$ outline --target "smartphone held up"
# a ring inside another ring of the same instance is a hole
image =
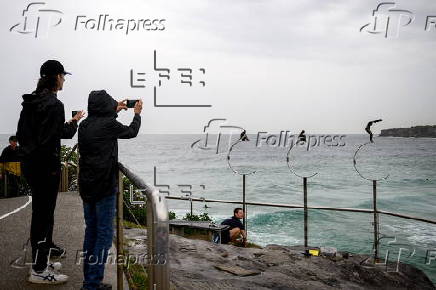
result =
[[[134,108],[136,103],[140,100],[136,99],[133,99],[135,100],[127,100],[127,105],[126,103],[127,108]]]

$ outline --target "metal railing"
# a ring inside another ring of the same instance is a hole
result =
[[[245,197],[242,201],[209,199],[190,197],[189,202],[202,202],[232,204],[242,205],[244,209],[248,205],[255,206],[274,207],[278,208],[299,209],[303,209],[304,213],[304,243],[305,247],[308,247],[309,238],[308,223],[308,210],[323,210],[336,211],[360,213],[366,213],[374,215],[374,229],[378,229],[374,233],[373,249],[374,253],[374,262],[377,262],[379,251],[379,243],[382,238],[379,235],[378,226],[379,228],[378,214],[382,214],[396,217],[404,219],[408,219],[436,225],[436,220],[427,219],[393,212],[381,210],[377,209],[376,204],[377,197],[375,193],[373,196],[373,209],[347,208],[328,207],[318,206],[307,206],[307,182],[304,182],[303,186],[304,196],[304,205],[271,203],[257,202],[249,202],[245,201]],[[167,199],[172,200],[182,200],[187,201],[186,197],[166,196]],[[373,192],[376,192],[376,181],[373,184]],[[249,231],[247,227],[245,231]]]
[[[309,209],[340,211],[353,212],[368,213],[373,215],[373,253],[374,264],[377,262],[379,254],[379,243],[382,238],[379,233],[379,214],[383,214],[401,218],[424,222],[432,224],[436,224],[435,220],[426,219],[377,209],[377,182],[388,178],[389,174],[377,179],[367,178],[359,171],[357,164],[357,156],[360,150],[365,146],[375,144],[371,141],[359,146],[355,152],[353,158],[354,169],[362,179],[372,182],[372,209],[345,208],[327,207],[314,207],[308,206],[308,179],[316,176],[318,172],[307,175],[302,175],[295,170],[291,161],[291,151],[296,146],[290,146],[286,156],[286,162],[289,169],[294,175],[302,179],[303,183],[303,205],[281,204],[257,202],[246,202],[246,176],[256,173],[255,171],[245,172],[239,172],[231,165],[231,154],[234,147],[243,141],[238,139],[230,148],[227,155],[227,160],[229,168],[235,173],[243,176],[242,189],[242,201],[217,200],[211,199],[188,197],[190,198],[168,196],[165,198],[176,200],[189,200],[191,204],[191,215],[192,213],[192,201],[205,202],[212,202],[242,205],[244,213],[243,223],[247,233],[247,205],[274,207],[297,209],[303,209],[304,217],[303,221],[304,227],[304,247],[308,247],[309,234],[308,223],[308,213]]]
[[[125,176],[140,192],[144,193],[147,199],[146,207],[147,221],[147,244],[148,250],[147,255],[150,259],[151,263],[148,265],[147,270],[149,285],[149,289],[161,289],[166,290],[170,288],[169,277],[169,243],[168,208],[166,199],[173,200],[183,200],[191,202],[191,213],[192,211],[192,202],[203,202],[233,204],[242,204],[245,213],[248,205],[253,206],[258,206],[293,209],[303,209],[304,213],[304,245],[308,247],[309,236],[308,223],[308,210],[323,210],[362,213],[372,214],[374,217],[374,240],[373,244],[374,258],[374,263],[378,259],[379,249],[379,224],[378,215],[380,214],[418,221],[436,225],[436,220],[427,219],[383,210],[377,209],[377,180],[372,180],[373,202],[373,209],[349,208],[328,207],[318,206],[308,206],[307,197],[307,177],[303,177],[303,192],[304,194],[303,205],[256,202],[247,202],[245,198],[245,178],[247,174],[239,174],[243,176],[243,190],[242,201],[211,199],[188,197],[164,196],[159,194],[159,190],[152,186],[146,183],[121,163],[119,163],[119,172],[116,225],[117,241],[116,246],[118,255],[124,255],[123,242],[123,206],[125,203],[124,199],[123,176]],[[118,289],[123,289],[123,266],[120,262],[117,267],[117,283]],[[72,164],[64,163],[63,179],[61,183],[68,185],[68,166]],[[154,263],[156,257],[165,257],[165,264]],[[72,152],[76,149],[77,145],[73,147]],[[227,160],[230,161],[229,155]]]
[[[170,196],[166,196],[166,199],[175,200],[182,200],[186,201],[190,200],[198,202],[222,203],[231,204],[242,204],[242,201],[221,200],[213,199],[197,198],[191,197],[193,198],[188,199],[184,197]],[[372,209],[346,208],[325,207],[319,206],[307,206],[307,209],[321,210],[340,211],[348,212],[367,213],[375,213]],[[255,202],[246,202],[246,205],[258,206],[271,207],[283,208],[296,209],[304,209],[304,205],[288,204],[271,203]],[[388,215],[401,218],[414,220],[428,223],[432,224],[436,224],[435,220],[426,219],[387,211],[381,210],[377,210],[377,213]]]
[[[149,289],[153,289],[166,290],[170,289],[169,278],[169,240],[168,209],[166,199],[159,194],[159,190],[148,184],[132,172],[121,163],[119,163],[119,191],[117,201],[117,254],[123,254],[123,188],[123,176],[126,176],[135,187],[140,191],[144,193],[147,199],[146,207],[147,221],[147,255],[151,263],[147,266],[148,273]],[[122,289],[123,277],[123,265],[118,265],[117,276],[118,289]],[[161,264],[154,261],[164,258],[165,262]]]

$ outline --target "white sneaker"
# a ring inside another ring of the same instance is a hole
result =
[[[53,263],[49,262],[48,265],[48,269],[55,272],[58,271],[60,271],[62,267],[62,264],[59,262],[55,262]]]
[[[68,281],[68,276],[63,274],[60,274],[56,273],[48,267],[41,273],[39,273],[35,272],[32,268],[28,281],[32,283],[43,284],[59,284],[64,283]]]
[[[48,270],[58,273],[61,269],[62,268],[62,264],[59,262],[48,262],[47,265]],[[31,276],[33,270],[31,266],[29,269],[29,276]]]

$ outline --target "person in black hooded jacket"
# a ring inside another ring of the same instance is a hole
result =
[[[105,91],[91,91],[88,101],[88,117],[80,124],[78,136],[80,157],[79,190],[83,203],[86,227],[83,247],[84,263],[84,279],[82,289],[102,289],[106,287],[102,282],[104,275],[104,269],[109,249],[111,248],[113,233],[113,220],[115,213],[115,207],[118,178],[118,139],[127,139],[136,137],[140,129],[141,121],[142,101],[137,101],[134,108],[134,116],[130,126],[125,126],[116,120],[118,112],[127,108],[125,101],[117,102]]]
[[[59,284],[68,280],[67,276],[54,273],[47,264],[49,254],[53,256],[61,256],[65,255],[65,250],[54,244],[52,239],[53,233],[54,215],[60,179],[61,164],[60,159],[61,138],[72,138],[77,131],[77,123],[83,116],[84,112],[82,111],[75,115],[73,119],[65,123],[64,105],[57,97],[57,92],[63,89],[66,73],[61,63],[55,60],[48,60],[40,68],[40,77],[36,90],[31,94],[23,95],[23,102],[16,135],[19,142],[23,173],[31,189],[32,195],[32,217],[30,238],[31,238],[33,264],[29,281],[35,283]]]

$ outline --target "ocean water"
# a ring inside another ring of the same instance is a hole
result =
[[[300,175],[316,175],[308,180],[308,206],[348,207],[372,209],[372,182],[360,177],[353,165],[353,156],[360,145],[369,141],[367,135],[347,135],[341,139],[342,146],[327,146],[323,140],[308,150],[303,146],[293,146],[291,151],[282,144],[274,146],[271,138],[269,146],[264,138],[257,146],[257,135],[249,135],[250,141],[236,144],[231,150],[230,163],[233,169],[241,173],[257,172],[246,176],[246,201],[276,203],[303,204],[303,181],[289,169]],[[227,158],[229,145],[234,143],[235,137],[221,137],[217,155],[216,136],[209,136],[208,146],[204,147],[205,135],[141,135],[132,140],[120,140],[119,145],[120,160],[148,183],[153,184],[155,176],[157,185],[168,185],[171,196],[186,196],[190,190],[192,196],[228,200],[242,200],[242,176],[231,171]],[[378,181],[378,209],[436,220],[436,138],[409,138],[375,137],[375,143],[362,147],[356,158],[356,166],[361,174],[368,179],[378,179],[389,175],[387,179]],[[400,252],[400,260],[414,265],[425,271],[436,284],[436,259],[428,261],[430,257],[436,257],[436,226],[421,222],[380,215],[380,233],[387,238],[381,240],[381,257],[385,257],[388,250],[390,259],[396,260]],[[373,235],[372,214],[314,210],[309,210],[309,246],[333,246],[339,250],[370,254],[372,250]],[[248,239],[260,245],[273,244],[292,245],[303,244],[303,210],[253,206],[248,206]],[[234,205],[214,203],[209,203],[195,202],[194,213],[207,213],[218,222],[232,215]],[[181,218],[190,210],[189,202],[169,200],[167,206]],[[7,135],[1,135],[0,142],[7,144]],[[66,140],[64,144],[73,145],[77,140]],[[162,191],[169,189],[161,186]]]

